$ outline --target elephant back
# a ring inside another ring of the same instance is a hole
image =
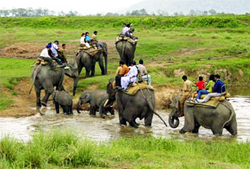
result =
[[[60,91],[56,90],[55,92],[54,90],[53,96],[53,100],[61,105],[68,106],[72,105],[72,99],[70,95],[66,92],[64,91]]]

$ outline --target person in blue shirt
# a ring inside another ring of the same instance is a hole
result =
[[[86,32],[85,35],[85,41],[88,43],[90,43],[91,39],[89,35],[89,32]]]
[[[223,95],[221,94],[225,92],[225,87],[224,83],[220,80],[220,74],[219,76],[218,74],[214,76],[215,82],[213,89],[213,92],[208,94],[204,99],[199,102],[203,103],[206,102],[212,97],[217,97]]]

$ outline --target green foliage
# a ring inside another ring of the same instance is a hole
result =
[[[54,129],[56,130],[40,132],[34,135],[32,140],[26,143],[17,140],[7,136],[0,140],[0,166],[7,168],[80,168],[84,167],[97,168],[120,168],[125,165],[128,168],[134,167],[139,168],[164,168],[167,166],[170,168],[202,168],[205,166],[209,168],[223,168],[227,167],[236,168],[250,168],[250,155],[249,157],[250,146],[249,142],[245,143],[239,143],[235,141],[219,140],[197,140],[179,141],[175,139],[171,139],[155,138],[151,136],[142,136],[127,138],[121,138],[104,143],[97,143],[87,139],[81,139],[74,131],[61,129]]]
[[[55,28],[53,27],[62,28],[82,28],[83,23],[85,28],[90,28],[94,25],[97,28],[103,28],[103,26],[109,28],[111,27],[116,28],[123,26],[123,22],[128,22],[132,23],[138,27],[147,29],[153,27],[157,29],[176,28],[187,27],[196,28],[194,27],[204,28],[209,27],[224,28],[228,27],[232,28],[241,27],[246,25],[249,26],[249,15],[224,15],[222,16],[201,16],[189,17],[185,16],[179,17],[174,17],[152,16],[145,16],[135,17],[131,16],[121,17],[112,17],[108,16],[104,17],[96,16],[80,17],[78,16],[59,17],[46,17],[34,18],[30,17],[26,18],[16,18],[10,17],[0,18],[0,26],[7,28],[20,26],[19,27],[44,28]]]

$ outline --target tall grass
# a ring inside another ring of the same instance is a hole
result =
[[[235,141],[211,140],[210,141],[198,140],[181,141],[174,139],[168,139],[156,138],[149,136],[143,136],[128,138],[122,138],[104,143],[98,143],[78,136],[76,132],[68,130],[58,129],[46,132],[45,131],[36,133],[31,141],[25,143],[7,136],[0,140],[0,166],[7,168],[81,168],[88,165],[91,168],[149,168],[229,168],[246,168],[250,167],[250,158],[249,154],[250,150],[250,143],[239,143]]]

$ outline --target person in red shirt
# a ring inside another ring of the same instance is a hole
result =
[[[199,76],[199,80],[196,84],[195,86],[198,88],[196,92],[192,93],[191,101],[192,100],[195,98],[195,93],[196,95],[199,91],[200,90],[205,90],[205,84],[203,80],[203,77],[201,76]]]

